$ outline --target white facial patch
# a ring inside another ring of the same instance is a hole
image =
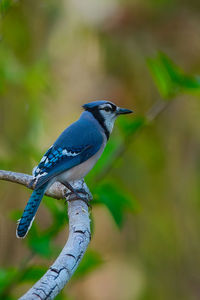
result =
[[[100,113],[102,116],[104,120],[104,123],[106,127],[110,134],[112,132],[114,124],[115,121],[117,116],[116,116],[115,112],[111,111],[108,111],[108,112],[102,109],[101,108]],[[104,105],[107,107],[109,105],[111,107],[109,104]]]
[[[111,109],[112,109],[112,107],[108,102],[107,104],[103,104],[99,106],[99,109],[103,109],[107,107]]]

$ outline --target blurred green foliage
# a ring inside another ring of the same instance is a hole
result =
[[[163,53],[159,53],[156,58],[149,58],[148,63],[150,70],[162,97],[169,100],[173,99],[177,94],[182,93],[200,93],[200,78],[186,74],[176,65]]]
[[[121,188],[120,186],[120,191],[118,187],[115,183],[109,182],[111,183],[107,183],[99,185],[94,191],[94,195],[96,195],[97,201],[97,203],[101,203],[105,205],[108,209],[113,217],[114,220],[119,228],[121,228],[127,211],[130,212],[134,213],[135,211],[136,202],[132,195],[128,195],[127,190]]]
[[[186,299],[197,300],[199,296],[200,241],[199,237],[199,180],[200,176],[199,143],[199,101],[200,81],[198,76],[200,69],[198,38],[199,18],[199,2],[194,0],[189,3],[176,1],[113,1],[100,4],[93,2],[89,4],[66,1],[21,1],[1,0],[0,8],[0,168],[30,173],[33,166],[37,164],[43,153],[66,125],[70,124],[80,113],[79,108],[83,101],[106,98],[119,101],[122,106],[133,107],[136,116],[120,119],[102,157],[86,179],[94,197],[92,215],[93,236],[91,248],[87,252],[69,285],[56,299],[104,299],[129,300]],[[43,275],[50,262],[56,258],[66,239],[67,209],[62,202],[45,197],[39,211],[39,215],[26,239],[17,243],[14,233],[16,220],[20,217],[28,195],[23,188],[3,182],[1,186],[1,238],[0,299],[11,300],[17,299],[24,291]],[[107,267],[113,262],[111,270]]]

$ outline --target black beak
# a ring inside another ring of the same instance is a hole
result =
[[[128,109],[118,107],[117,109],[117,113],[116,111],[117,115],[125,114],[129,114],[134,112],[133,111]]]

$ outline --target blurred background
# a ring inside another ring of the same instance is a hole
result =
[[[86,180],[94,197],[92,212],[92,239],[89,249],[75,275],[57,299],[78,300],[163,300],[174,299],[193,300],[200,299],[200,164],[200,77],[200,0],[131,0],[64,0],[60,1],[52,0],[0,0],[0,168],[30,174],[42,155],[54,141],[64,128],[79,117],[82,104],[99,99],[105,99],[134,110],[135,114],[119,119],[103,156]],[[30,195],[30,191],[22,186],[0,181],[0,299],[14,300],[24,293],[45,271],[54,260],[65,243],[68,234],[67,209],[63,202],[46,197],[41,204],[33,227],[25,240],[18,240],[15,235],[16,223]]]

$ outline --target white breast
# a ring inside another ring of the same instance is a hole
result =
[[[107,142],[104,142],[101,147],[99,151],[94,155],[86,161],[70,169],[57,176],[56,179],[58,182],[59,180],[66,181],[72,181],[81,179],[85,177],[92,168],[93,168],[97,161],[100,157],[105,147],[106,143]]]

